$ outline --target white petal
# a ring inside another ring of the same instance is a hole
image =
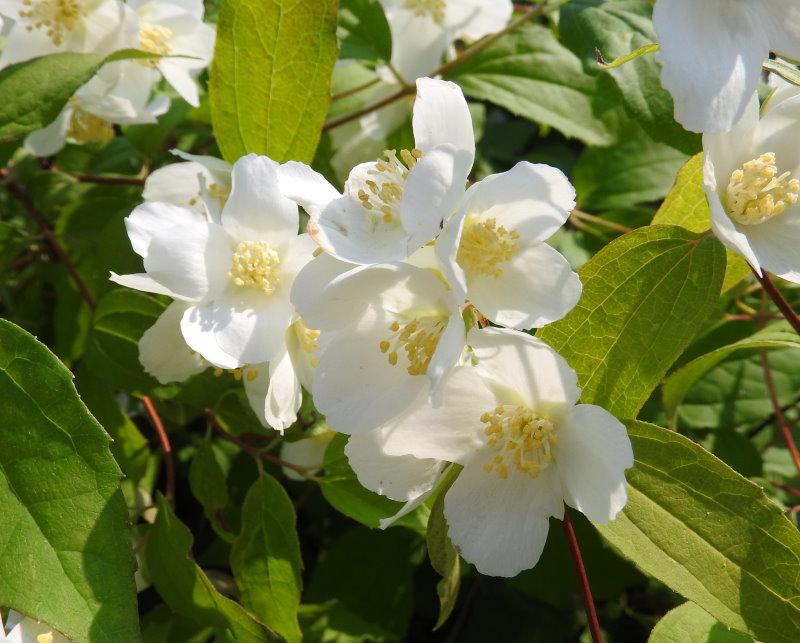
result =
[[[154,234],[162,230],[176,226],[190,226],[203,221],[202,217],[192,210],[169,203],[150,202],[137,206],[129,216],[125,218],[125,225],[133,250],[143,258],[147,256],[149,246]]]
[[[232,250],[230,238],[220,226],[210,223],[188,223],[155,230],[144,258],[145,270],[153,279],[179,295],[188,299],[198,300],[208,297],[212,297],[223,289],[229,282],[227,274],[232,264]]]
[[[448,33],[438,24],[428,17],[418,16],[398,3],[382,0],[392,35],[392,53],[391,60],[392,66],[407,83],[413,83],[415,79],[429,74],[438,68],[448,47],[450,38]]]
[[[301,316],[305,319],[308,314],[316,319],[317,314],[325,314],[318,307],[319,299],[323,291],[337,276],[355,268],[354,264],[343,262],[326,253],[322,253],[308,262],[296,276],[292,286],[290,298],[293,304]],[[312,328],[316,327],[313,321],[309,322]]]
[[[428,492],[434,487],[440,476],[444,464],[437,460],[415,458],[411,456],[388,456],[382,450],[383,434],[379,429],[350,436],[345,447],[345,453],[360,483],[368,489],[396,501],[406,502],[414,499]]]
[[[69,124],[69,120],[72,114],[72,110],[67,106],[51,124],[42,129],[34,131],[27,135],[24,141],[24,147],[27,152],[34,156],[41,157],[45,157],[54,155],[62,149],[66,143],[66,134]]]
[[[479,572],[493,576],[511,577],[526,569],[533,567],[539,560],[546,541],[550,517],[563,518],[563,497],[555,467],[547,467],[536,480],[513,469],[506,480],[484,471],[482,463],[476,462],[465,467],[445,496],[444,513],[449,529],[449,536],[465,560],[475,565]]]
[[[627,502],[625,471],[633,466],[634,461],[632,448],[625,426],[604,409],[593,405],[579,405],[574,407],[564,422],[559,426],[557,431],[558,447],[556,454],[556,463],[568,503],[583,513],[594,523],[603,524],[614,519]]]
[[[420,77],[417,81],[417,96],[414,106],[412,122],[416,146],[425,154],[439,146],[449,144],[459,150],[465,151],[469,156],[469,166],[471,167],[475,152],[475,144],[472,120],[466,100],[460,87],[452,82]]]
[[[146,372],[153,376],[162,384],[183,381],[207,368],[208,364],[186,344],[181,333],[180,324],[187,305],[181,302],[172,302],[152,326],[143,334],[139,342],[139,359]]]
[[[435,351],[428,365],[427,376],[431,382],[430,401],[434,404],[440,404],[443,396],[443,388],[447,378],[458,363],[466,345],[466,329],[459,309],[455,308],[449,319],[446,327],[440,338]]]
[[[296,277],[305,266],[314,258],[313,254],[318,248],[309,235],[304,233],[292,237],[280,247],[279,252],[280,256],[279,273],[279,277],[281,285],[281,289],[285,289],[285,293],[291,292]]]
[[[509,0],[494,0],[490,2],[483,0],[459,0],[458,2],[447,2],[445,25],[449,31],[468,41],[475,41],[485,36],[502,30],[507,24],[513,14],[513,3]]]
[[[168,59],[165,58],[158,61],[157,66],[163,75],[165,79],[178,93],[181,97],[194,107],[199,107],[199,94],[196,81],[185,67],[174,63]]]
[[[760,107],[757,93],[753,93],[741,119],[737,123],[730,132],[726,132],[722,134],[703,134],[703,147],[707,164],[709,157],[713,163],[713,169],[718,182],[724,189],[730,179],[732,172],[744,163],[761,154],[754,149],[758,135],[758,131],[762,128],[760,124]]]
[[[245,390],[252,409],[264,425],[282,433],[287,428],[295,422],[302,400],[302,391],[288,351],[284,347],[269,364],[260,364],[249,369],[246,373],[244,379]],[[256,373],[254,380],[250,378],[254,368]]]
[[[299,204],[312,217],[317,217],[326,206],[342,195],[321,175],[306,164],[293,161],[289,161],[277,167],[277,172],[280,189],[284,196]]]
[[[791,282],[800,284],[800,206],[796,205],[790,207],[785,213],[761,224],[749,227],[747,231],[747,240],[761,268]]]
[[[111,272],[110,277],[111,281],[120,285],[137,290],[157,294],[163,294],[178,299],[184,299],[154,280],[145,273],[122,275]]]
[[[297,205],[282,195],[279,188],[276,163],[267,157],[250,154],[239,159],[233,166],[231,182],[232,186],[230,195],[222,213],[222,226],[238,241],[264,240],[274,247],[297,235],[299,224]]]
[[[202,212],[200,174],[210,181],[214,180],[201,164],[189,162],[171,164],[158,169],[151,173],[146,180],[142,197],[147,201],[170,203],[183,208],[190,208],[197,212]]]
[[[569,409],[579,398],[580,390],[577,386],[577,377],[564,358],[542,341],[525,333],[513,330],[493,328],[471,330],[467,338],[468,343],[473,349],[473,353],[478,362],[476,369],[506,389],[505,395],[512,395],[502,403],[522,404],[530,408],[557,416]]]
[[[761,0],[759,9],[764,27],[770,46],[770,50],[784,57],[794,60],[800,59],[800,7],[795,0]]]
[[[502,272],[501,276],[484,275],[468,278],[468,299],[489,319],[499,325],[519,329],[539,328],[564,317],[579,301],[582,290],[582,284],[577,274],[572,270],[568,261],[557,251],[545,243],[536,243],[521,249],[511,261],[501,264]]]
[[[756,9],[752,3],[734,2],[698,2],[694,0],[663,0],[655,4],[653,19],[661,46],[658,56],[663,64],[662,83],[675,98],[675,118],[688,129],[699,132],[722,132],[730,130],[743,114],[748,101],[758,85],[762,62],[769,54],[769,45],[761,27]]]
[[[306,467],[321,467],[324,460],[325,452],[331,440],[336,435],[332,430],[308,438],[290,442],[282,442],[280,453],[281,459],[294,464]],[[284,466],[282,470],[285,476],[293,480],[301,481],[306,479],[296,471]],[[314,468],[307,471],[311,474],[315,473],[320,469]]]
[[[484,426],[480,420],[481,415],[496,408],[498,400],[476,368],[461,366],[455,368],[447,380],[442,393],[442,404],[435,407],[428,404],[427,397],[419,398],[407,413],[386,425],[384,429],[384,451],[390,455],[411,455],[423,459],[436,459],[462,463],[467,462],[486,444]]]
[[[181,330],[184,340],[189,347],[198,353],[215,367],[226,369],[234,369],[246,365],[239,360],[224,352],[219,346],[216,340],[214,322],[206,305],[188,307],[181,320]]]
[[[563,172],[551,166],[523,161],[517,164],[509,171],[488,177],[470,187],[461,208],[468,214],[480,214],[482,219],[494,218],[498,225],[518,232],[522,239],[544,241],[554,234],[567,220],[575,206],[575,190]]]

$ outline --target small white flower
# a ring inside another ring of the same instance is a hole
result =
[[[416,79],[431,74],[439,67],[445,55],[452,56],[452,44],[457,40],[474,41],[504,28],[512,15],[513,5],[510,0],[404,0],[380,0],[385,12],[392,36],[392,49],[391,66],[404,82],[413,83]]]
[[[146,371],[162,384],[184,381],[193,375],[200,373],[208,367],[208,363],[185,343],[181,331],[181,321],[189,305],[181,301],[173,301],[159,317],[153,326],[143,333],[138,345],[140,362]]]
[[[450,214],[465,190],[465,184],[474,159],[475,147],[471,117],[463,94],[458,86],[450,82],[419,78],[413,120],[416,149],[388,152],[385,160],[362,164],[353,168],[342,195],[319,174],[302,164],[290,162],[280,167],[281,191],[305,208],[311,218],[307,230],[322,249],[343,260],[359,264],[368,264],[403,260],[438,234],[443,218]]]
[[[293,464],[305,467],[312,467],[306,472],[312,475],[318,472],[324,460],[325,451],[336,433],[330,430],[324,430],[310,437],[291,442],[284,441],[281,446],[280,458]],[[294,480],[301,481],[305,479],[299,472],[287,467],[282,467],[282,471],[287,478]]]
[[[276,162],[253,154],[239,159],[233,167],[231,192],[222,212],[220,223],[209,221],[195,211],[165,203],[149,202],[137,207],[125,221],[133,248],[144,260],[145,274],[111,277],[117,283],[141,290],[169,295],[189,304],[181,320],[181,330],[186,343],[209,362],[221,368],[235,369],[244,365],[268,362],[279,355],[284,348],[284,334],[294,319],[294,311],[289,301],[289,293],[296,274],[312,257],[314,245],[306,233],[298,236],[299,219],[297,206],[280,194],[277,184]]]
[[[580,394],[576,375],[556,352],[539,340],[521,332],[502,329],[471,330],[468,339],[477,365],[458,366],[444,384],[443,403],[436,408],[422,400],[404,415],[380,428],[381,451],[390,456],[413,456],[421,460],[454,462],[464,467],[445,497],[444,511],[450,537],[466,561],[473,563],[481,573],[498,576],[512,576],[536,564],[545,545],[549,517],[563,518],[565,503],[583,512],[594,523],[604,523],[613,519],[628,501],[624,471],[633,466],[633,452],[624,426],[600,406],[576,404]],[[363,458],[357,463],[363,482],[380,477],[380,471],[366,472],[369,462]]]
[[[762,72],[762,64],[771,52],[793,59],[800,59],[800,5],[791,0],[657,0],[652,17],[660,42],[659,58],[663,64],[662,83],[675,99],[675,118],[690,131],[717,133],[730,130],[745,112],[749,100],[757,88]]]
[[[521,162],[509,171],[488,177],[470,187],[456,213],[446,225],[436,244],[436,251],[448,281],[462,290],[466,298],[484,315],[497,324],[520,329],[539,327],[561,318],[575,306],[581,295],[581,282],[562,255],[545,243],[568,218],[575,205],[575,190],[561,171],[548,166]]]
[[[705,157],[704,168],[704,183],[711,211],[712,230],[726,246],[743,256],[758,273],[766,270],[795,283],[800,283],[800,171],[800,150],[797,133],[800,122],[800,91],[793,86],[778,90],[767,102],[760,119],[758,99],[754,93],[743,117],[733,130],[724,134],[706,134],[703,139]]]
[[[359,267],[344,273],[335,279],[316,297],[293,291],[293,302],[306,322],[325,333],[335,333],[321,354],[313,383],[315,404],[335,431],[346,433],[364,432],[381,425],[404,411],[417,399],[435,392],[460,357],[465,344],[465,331],[458,303],[441,279],[428,270],[402,263]]]
[[[71,643],[69,639],[48,625],[25,616],[15,611],[11,610],[4,626],[0,614],[0,643]]]

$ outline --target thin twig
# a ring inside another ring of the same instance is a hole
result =
[[[764,290],[769,296],[778,308],[783,316],[792,326],[797,333],[800,334],[800,318],[783,296],[779,290],[772,281],[768,273],[764,270],[763,275],[759,275],[755,270],[753,272]]]
[[[582,592],[585,609],[587,616],[589,628],[592,638],[593,643],[602,643],[603,639],[590,586],[574,529],[567,510],[565,507],[563,522],[564,528],[568,542],[571,555],[573,559],[577,576]]]
[[[759,354],[761,361],[765,382],[774,411],[775,416],[775,420],[782,433],[794,464],[799,474],[800,472],[800,452],[794,439],[791,428],[789,426],[784,415],[778,398],[773,376],[769,363],[769,360],[765,349],[759,349]]]
[[[511,23],[504,29],[481,40],[465,50],[462,54],[453,60],[441,66],[430,74],[430,77],[442,76],[460,65],[505,35],[512,32],[528,21],[544,14],[550,8],[551,3],[531,7],[519,18]],[[372,112],[382,108],[416,92],[415,86],[409,85],[384,98],[351,113],[331,120],[324,125],[323,131],[327,131],[353,121]]]
[[[175,496],[175,468],[171,444],[168,435],[160,418],[149,396],[142,396],[141,400],[157,433],[164,454],[166,475],[166,497],[171,504],[174,504]]]
[[[35,207],[26,189],[13,180],[7,180],[4,185],[9,191],[22,205],[28,215],[34,222],[40,230],[52,251],[64,265],[84,301],[93,313],[96,309],[96,303],[74,264],[69,257],[47,222]],[[3,175],[7,174],[6,170]]]
[[[577,209],[572,211],[571,216],[577,219],[588,222],[625,234],[631,232],[632,228],[623,225],[582,211]]]
[[[376,77],[364,83],[355,86],[347,90],[331,96],[331,101],[334,102],[349,97],[367,89],[379,83],[381,79]]]

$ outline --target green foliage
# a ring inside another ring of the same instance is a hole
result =
[[[444,514],[444,504],[445,494],[457,477],[461,467],[454,466],[448,473],[437,489],[438,495],[432,507],[427,527],[426,540],[428,554],[432,567],[443,577],[437,584],[437,592],[440,603],[440,612],[434,630],[438,629],[446,622],[455,606],[459,593],[461,577],[461,571],[460,558],[457,550],[448,537],[448,529]]]
[[[687,641],[694,641],[698,643],[747,643],[753,641],[752,637],[727,629],[706,612],[693,603],[685,603],[671,611],[656,625],[647,643],[681,643]]]
[[[670,226],[652,226],[632,232],[611,243],[593,257],[579,272],[583,285],[583,295],[576,308],[563,319],[542,329],[537,335],[562,354],[578,374],[584,403],[599,404],[620,418],[634,418],[672,364],[693,338],[716,304],[724,272],[724,250],[713,237],[693,234],[681,228]]]
[[[382,60],[387,62],[391,59],[392,45],[390,28],[381,6],[377,0],[340,0],[339,19],[339,27],[338,34],[341,42],[340,57],[344,59]]]
[[[302,588],[302,563],[295,522],[295,513],[291,500],[280,484],[271,476],[262,476],[248,491],[242,510],[242,529],[231,550],[231,567],[240,591],[243,605],[256,615],[269,627],[289,642],[300,641],[302,637],[297,618],[297,614]]]
[[[135,590],[133,580],[134,563],[124,501],[118,484],[122,475],[109,450],[109,438],[78,397],[69,371],[36,339],[8,321],[0,320],[0,483],[0,504],[3,508],[0,542],[4,543],[0,566],[0,603],[52,625],[74,640],[111,642],[138,639]]]
[[[217,142],[224,158],[231,162],[248,153],[264,154],[279,162],[291,159],[308,162],[313,159],[328,106],[330,79],[337,53],[336,30],[337,0],[274,0],[266,3],[256,0],[230,0],[223,4],[219,17],[216,45],[209,86],[212,121]]]

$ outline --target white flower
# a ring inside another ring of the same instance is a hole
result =
[[[143,333],[138,345],[140,362],[145,371],[154,377],[162,384],[173,382],[181,382],[206,369],[209,364],[199,355],[190,349],[183,339],[181,332],[181,321],[189,305],[181,301],[173,301],[159,317],[153,326]]]
[[[564,257],[544,242],[566,221],[575,205],[575,190],[561,171],[548,166],[521,162],[507,172],[490,176],[470,187],[456,214],[446,225],[436,244],[436,250],[448,281],[458,286],[481,313],[497,324],[520,329],[539,327],[561,318],[575,306],[581,295],[581,282]]]
[[[410,83],[435,71],[440,65],[444,56],[452,54],[452,44],[457,40],[474,41],[504,28],[512,15],[514,4],[509,0],[401,0],[380,0],[385,12],[392,36],[391,68],[399,74],[404,82]]]
[[[11,610],[4,626],[0,614],[0,643],[70,643],[69,639],[48,625],[25,616],[15,611]]]
[[[343,260],[360,264],[368,264],[403,260],[438,234],[443,218],[451,213],[465,189],[465,184],[474,159],[475,145],[470,114],[461,89],[453,83],[421,78],[417,83],[418,93],[414,108],[413,124],[416,146],[414,150],[388,151],[386,160],[362,164],[353,168],[342,195],[320,175],[303,164],[288,162],[280,168],[281,190],[288,196],[304,207],[311,217],[307,230],[321,248]]]
[[[291,442],[284,441],[281,446],[280,459],[304,467],[312,467],[306,472],[313,475],[318,472],[323,462],[326,449],[336,433],[328,429],[317,433],[310,437]],[[294,480],[301,481],[305,479],[298,471],[287,467],[282,467],[282,471],[287,478]]]
[[[296,291],[291,295],[295,306],[307,323],[322,331],[335,333],[320,355],[313,386],[315,404],[335,431],[346,433],[364,432],[381,425],[404,411],[417,399],[435,392],[460,357],[465,344],[465,331],[458,304],[442,280],[428,270],[402,263],[359,267],[344,273],[335,279],[318,296]]]
[[[36,57],[58,52],[108,54],[129,46],[135,36],[137,28],[136,21],[132,20],[125,4],[117,0],[0,0],[0,14],[14,21],[10,29],[0,57],[0,68]]]
[[[705,155],[704,170],[705,189],[711,210],[711,222],[714,233],[727,247],[743,256],[757,272],[766,270],[795,283],[800,283],[800,153],[797,131],[800,126],[800,90],[793,88],[777,92],[767,103],[760,119],[757,95],[753,94],[742,119],[730,132],[717,135],[707,134],[702,138]]]
[[[652,18],[660,41],[659,58],[663,64],[662,83],[675,99],[675,118],[690,131],[717,133],[730,130],[745,112],[749,100],[757,88],[762,72],[762,64],[771,52],[793,59],[800,59],[800,5],[792,0],[657,0]]]
[[[381,428],[382,451],[389,456],[413,456],[422,460],[454,462],[464,467],[445,497],[444,510],[450,537],[464,558],[484,574],[510,577],[536,564],[545,544],[549,517],[563,518],[564,503],[578,509],[596,524],[612,520],[628,501],[624,471],[634,465],[631,446],[624,426],[605,410],[593,405],[575,405],[580,395],[576,375],[556,352],[539,340],[521,332],[502,329],[471,330],[468,339],[477,365],[458,366],[445,382],[442,405],[435,407],[422,401],[404,415]],[[363,459],[358,465],[362,482],[380,475],[377,470],[368,475]]]
[[[295,275],[311,259],[314,246],[307,234],[298,235],[299,217],[296,205],[280,195],[277,184],[276,162],[253,154],[239,159],[233,167],[231,192],[222,212],[220,223],[210,222],[194,211],[166,203],[149,202],[137,207],[125,221],[133,248],[144,260],[145,274],[111,277],[117,283],[141,290],[169,295],[189,304],[181,320],[181,330],[186,343],[209,362],[221,368],[235,369],[244,365],[268,362],[279,355],[284,346],[284,333],[294,319],[294,311],[289,301],[289,294]]]
[[[206,214],[211,221],[219,223],[222,209],[230,193],[232,165],[216,157],[192,155],[178,150],[172,150],[173,154],[185,160],[181,163],[176,163],[164,166],[149,174],[145,182],[143,197],[145,201],[157,201],[169,203],[194,210],[200,214]]]
[[[193,106],[199,106],[198,88],[194,77],[211,62],[216,32],[213,27],[203,22],[203,0],[128,0],[129,6],[133,8],[139,17],[138,49],[165,56],[151,63],[185,100]]]

